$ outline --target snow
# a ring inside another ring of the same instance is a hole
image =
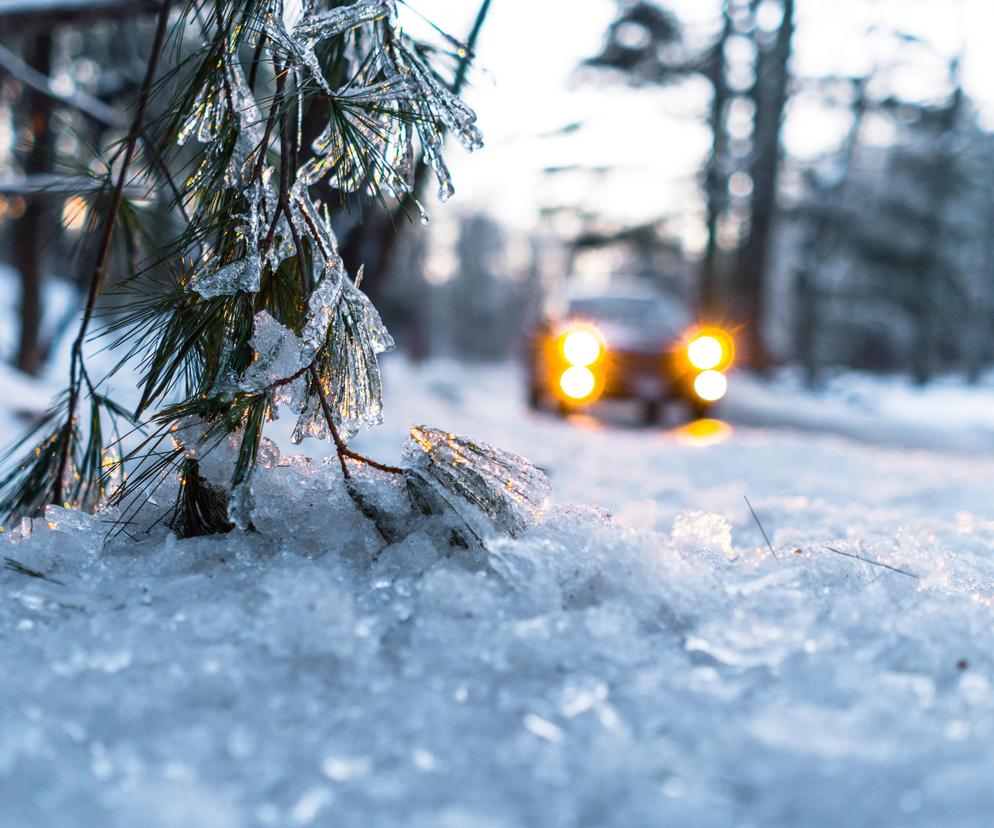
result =
[[[428,422],[528,455],[551,474],[555,500],[537,525],[514,539],[491,539],[485,551],[447,547],[433,519],[410,523],[407,535],[389,546],[356,510],[331,459],[268,458],[255,479],[254,531],[179,541],[160,528],[105,540],[100,520],[56,509],[29,532],[7,528],[2,554],[61,584],[0,568],[0,811],[4,828],[297,826],[597,826],[826,824],[987,825],[994,798],[989,779],[994,755],[994,658],[990,655],[994,536],[990,507],[994,462],[989,456],[881,446],[832,434],[740,426],[635,428],[620,413],[562,421],[522,412],[519,379],[512,371],[434,363],[420,369],[396,358],[385,365],[385,424],[355,442],[384,461],[398,461],[410,423]],[[747,495],[776,547],[769,553],[742,497]],[[906,575],[832,552],[829,548],[905,570]]]
[[[820,392],[802,390],[798,375],[787,369],[771,382],[740,375],[732,385],[723,413],[740,423],[762,425],[776,424],[804,430],[830,431],[857,439],[892,445],[938,448],[959,452],[994,450],[994,379],[990,376],[971,387],[955,377],[941,378],[925,386],[915,385],[905,378],[872,376],[846,371],[832,378]]]

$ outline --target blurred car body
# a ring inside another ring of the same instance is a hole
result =
[[[554,296],[547,303],[541,320],[529,337],[527,351],[527,391],[530,407],[538,409],[551,405],[557,411],[568,412],[604,399],[628,399],[640,402],[645,421],[657,421],[665,403],[672,401],[684,402],[695,416],[703,417],[714,404],[723,397],[727,388],[727,370],[734,360],[734,344],[730,335],[722,329],[693,324],[682,302],[669,295],[643,288],[616,288]]]

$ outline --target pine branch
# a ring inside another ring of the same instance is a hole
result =
[[[323,412],[336,449],[344,477],[348,479],[351,475],[346,463],[346,458],[362,463],[380,471],[392,474],[404,474],[404,469],[384,464],[350,450],[339,434],[333,413],[316,368],[311,365],[310,370],[313,381],[316,386]]]
[[[184,27],[190,25],[199,44],[155,82],[170,5],[163,6],[131,131],[123,145],[105,219],[80,326],[72,348],[69,388],[38,431],[43,441],[0,484],[11,512],[65,500],[73,477],[74,495],[107,496],[121,507],[118,531],[136,526],[138,512],[160,487],[179,481],[171,513],[158,516],[183,536],[250,527],[251,486],[265,422],[283,405],[299,416],[293,439],[330,438],[347,480],[351,461],[394,476],[408,473],[349,449],[348,441],[359,428],[380,422],[382,402],[378,355],[394,345],[375,308],[345,268],[325,205],[313,201],[310,188],[326,177],[335,189],[404,202],[416,185],[416,153],[436,173],[443,198],[452,188],[442,155],[441,129],[449,129],[470,149],[482,143],[474,114],[446,87],[426,60],[431,51],[417,46],[393,25],[391,0],[361,0],[317,8],[307,4],[296,18],[274,0],[215,0],[213,6],[189,4],[178,18],[176,44],[182,48]],[[103,331],[120,357],[115,371],[129,362],[136,364],[141,398],[131,416],[96,391],[82,356],[115,237],[123,240],[130,258],[129,277],[118,287],[124,310],[108,318]],[[144,173],[156,172],[172,191],[171,209],[183,214],[183,227],[170,239],[157,242],[125,198],[139,139],[145,145]],[[124,417],[137,424],[125,455],[105,468],[107,451],[123,446],[120,434],[104,447],[102,417]],[[229,480],[205,480],[199,460],[222,445],[234,449]],[[143,124],[150,97],[167,88],[175,90],[151,136]],[[309,111],[327,113],[327,127],[304,148],[300,125]],[[84,389],[92,401],[85,430],[78,427]],[[122,484],[111,492],[112,472],[122,471]],[[197,153],[180,154],[190,140],[201,146]],[[259,79],[263,62],[272,64],[273,75]],[[489,2],[484,2],[473,36],[477,34]],[[481,499],[479,488],[462,489]]]

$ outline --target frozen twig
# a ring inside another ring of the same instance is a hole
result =
[[[0,68],[21,82],[48,97],[76,109],[99,123],[112,128],[123,128],[126,124],[118,112],[97,98],[77,89],[62,91],[52,79],[27,64],[7,48],[0,44]]]
[[[316,385],[321,406],[342,467],[344,478],[349,479],[351,475],[345,462],[346,458],[362,463],[380,471],[393,474],[404,474],[404,470],[398,467],[387,465],[366,457],[349,449],[340,435],[336,425],[333,412],[322,385],[317,369],[312,365],[310,367],[312,378]]]

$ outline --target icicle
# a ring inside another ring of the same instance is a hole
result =
[[[337,428],[346,440],[361,427],[374,425],[382,421],[382,383],[377,356],[394,347],[394,342],[369,299],[346,277],[336,284],[332,279],[323,279],[310,299],[311,312],[304,333],[305,346],[323,347],[328,338],[328,321],[332,326],[330,341],[330,378],[322,373],[321,378],[324,393],[329,402]],[[292,438],[296,444],[306,437],[327,437],[323,410],[315,393],[303,409]],[[333,306],[328,303],[332,284],[337,287],[338,293]]]
[[[177,139],[177,143],[182,146],[188,141],[191,136],[196,135],[198,141],[202,143],[212,143],[217,137],[227,113],[227,102],[223,94],[216,88],[206,85],[199,93],[189,116],[180,129]]]
[[[245,181],[255,163],[255,152],[265,152],[266,148],[261,146],[264,133],[264,120],[237,57],[237,40],[232,36],[227,53],[223,56],[220,68],[224,76],[224,84],[217,84],[216,76],[199,92],[192,110],[177,136],[177,144],[184,145],[193,134],[200,143],[211,145],[209,152],[217,151],[216,143],[229,113],[237,122],[235,146],[225,176],[225,183],[234,188]],[[200,179],[191,176],[191,184]]]
[[[335,253],[333,263],[328,266],[308,300],[308,317],[301,336],[302,346],[313,355],[326,344],[329,329],[339,304],[343,289],[347,282],[342,261]]]
[[[318,353],[327,345],[329,330],[335,323],[335,338],[348,348],[358,341],[360,353],[345,352],[342,362],[348,376],[366,376],[366,391],[349,395],[349,399],[362,399],[362,404],[343,407],[343,423],[350,418],[364,419],[364,411],[376,408],[379,404],[379,375],[375,365],[375,355],[393,346],[393,342],[368,299],[347,278],[340,258],[334,253],[334,262],[328,266],[308,300],[308,314],[303,330],[299,336],[263,310],[255,315],[251,343],[256,356],[242,378],[241,387],[248,391],[267,390],[296,375],[313,362]],[[355,369],[356,364],[367,366],[370,356],[374,364],[372,368]],[[375,394],[375,404],[369,401],[370,394]],[[368,379],[375,371],[375,380]],[[337,401],[339,395],[331,391]]]
[[[390,0],[359,0],[350,4],[319,13],[308,13],[292,29],[294,36],[305,38],[314,43],[330,38],[367,23],[386,18],[394,13],[394,3]]]
[[[232,98],[232,105],[239,124],[236,142],[227,174],[227,183],[231,186],[237,186],[248,179],[256,162],[256,152],[266,152],[266,147],[262,146],[265,132],[264,126],[265,120],[249,87],[241,65],[233,55],[226,61],[225,69]]]
[[[351,281],[346,280],[339,313],[335,319],[332,340],[332,362],[333,370],[332,397],[333,406],[344,436],[351,436],[361,427],[382,423],[382,383],[377,356],[394,347],[394,342],[369,299]]]
[[[318,395],[316,392],[308,397],[299,417],[291,438],[291,442],[296,445],[300,444],[304,439],[309,438],[324,440],[329,436],[325,419]],[[328,389],[326,380],[322,377],[322,383],[327,396]]]
[[[196,274],[191,281],[189,289],[197,292],[206,299],[222,295],[232,295],[240,291],[255,293],[260,288],[263,263],[260,246],[269,226],[271,216],[277,208],[276,196],[268,182],[269,174],[264,172],[263,181],[255,181],[252,186],[244,191],[248,212],[239,216],[245,222],[236,228],[236,235],[246,248],[245,256],[214,271],[210,260],[203,271]],[[281,239],[274,241],[266,255],[266,261],[274,268],[294,251],[287,246],[286,232]]]

